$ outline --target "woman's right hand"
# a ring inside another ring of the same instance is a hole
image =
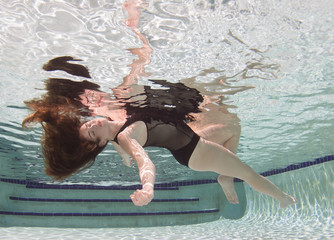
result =
[[[154,192],[153,188],[148,188],[150,189],[143,189],[135,191],[130,197],[135,206],[143,206],[148,204],[149,203],[150,203],[154,196]]]

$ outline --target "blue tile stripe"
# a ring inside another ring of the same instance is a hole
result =
[[[123,186],[102,186],[75,184],[68,185],[52,184],[47,184],[35,182],[28,182],[26,185],[27,188],[42,189],[62,189],[83,190],[135,190],[140,189],[143,187],[141,185]],[[155,184],[154,190],[177,190],[180,188],[176,187],[164,187],[156,186]]]
[[[0,178],[0,181],[8,183],[26,185],[27,188],[53,189],[60,189],[93,190],[133,190],[140,189],[142,186],[138,184],[129,186],[98,186],[94,185],[74,184],[68,184],[64,185],[60,184],[47,184],[38,182],[23,180],[16,179]],[[205,184],[216,183],[216,179],[201,179],[199,180],[192,180],[178,181],[167,183],[156,183],[154,187],[155,190],[178,190],[180,186],[188,186]]]
[[[275,175],[283,173],[300,169],[316,165],[332,161],[334,160],[334,155],[331,155],[323,157],[314,159],[313,161],[308,161],[289,165],[284,168],[280,168],[267,171],[260,173],[261,175],[266,177]],[[239,179],[235,179],[235,182],[241,182],[243,181]]]
[[[275,169],[270,171],[263,172],[261,175],[265,176],[269,176],[278,174],[290,171],[297,170],[303,168],[309,167],[315,165],[320,164],[334,160],[334,155],[330,155],[332,156],[327,156],[320,158],[318,158],[312,161],[303,162],[301,163],[288,165],[287,167],[279,169]]]
[[[17,184],[26,185],[27,181],[26,180],[14,179],[0,178],[0,181],[8,183]]]
[[[46,198],[34,198],[16,197],[12,196],[11,195],[10,200],[23,201],[27,201],[46,202],[132,202],[132,200],[130,199],[66,199]],[[192,202],[199,201],[199,198],[180,198],[176,199],[153,199],[152,202]]]
[[[71,185],[51,184],[47,184],[38,182],[16,179],[0,178],[0,181],[8,183],[19,184],[26,185],[27,188],[55,189],[65,189],[100,190],[133,190],[140,189],[142,185],[122,186],[102,186],[73,184]],[[312,161],[308,161],[295,164],[291,164],[284,168],[274,169],[260,173],[261,175],[266,176],[271,176],[312,166],[315,165],[320,164],[334,160],[334,155],[330,155],[323,157],[317,158]],[[199,180],[193,180],[177,181],[169,183],[155,183],[155,190],[178,190],[178,187],[182,186],[186,186],[199,185],[204,184],[217,183],[217,179],[203,179]],[[239,179],[235,179],[235,182],[243,182]]]
[[[0,211],[0,215],[4,215],[35,216],[50,216],[54,217],[59,216],[64,216],[69,217],[67,216],[82,217],[99,217],[120,216],[142,216],[163,215],[172,215],[193,214],[214,213],[220,212],[219,211],[219,209],[216,208],[210,209],[191,211],[182,211],[160,212],[131,212],[109,213],[50,213],[28,212],[24,212],[4,211]]]

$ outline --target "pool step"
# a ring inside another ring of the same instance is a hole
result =
[[[121,197],[113,198],[88,198],[88,196],[85,198],[58,198],[24,197],[17,195],[15,196],[10,196],[11,204],[11,209],[19,212],[28,210],[31,212],[41,212],[50,211],[58,213],[81,213],[83,212],[88,214],[93,213],[110,213],[110,211],[114,213],[129,213],[133,212],[138,213],[157,212],[164,211],[181,212],[185,210],[193,212],[199,210],[200,204],[199,197],[181,198],[161,198],[155,197],[149,205],[141,207],[134,206],[130,198],[119,198]],[[106,193],[114,196],[120,194],[114,191],[111,192]],[[89,195],[89,191],[85,193]]]
[[[62,185],[6,181],[0,180],[1,196],[0,215],[0,226],[58,227],[84,228],[107,227],[140,227],[173,225],[194,224],[217,220],[226,214],[228,204],[218,184],[213,182],[193,185],[189,184],[158,184],[155,188],[155,197],[149,205],[141,207],[134,206],[129,197],[140,185],[126,186],[108,186]],[[235,216],[231,218],[241,218],[246,206],[240,205],[239,210],[229,209]]]
[[[65,199],[39,198],[32,198],[16,197],[12,197],[14,196],[10,197],[10,200],[24,201],[43,202],[132,202],[131,199]],[[181,198],[179,199],[154,199],[150,202],[169,202],[167,203],[174,202],[188,202],[199,201],[199,198]]]
[[[52,217],[61,216],[66,216],[87,217],[91,217],[95,216],[99,217],[114,216],[127,216],[125,217],[134,216],[149,216],[168,215],[189,214],[210,213],[214,213],[219,212],[219,209],[214,208],[214,209],[199,210],[193,211],[181,211],[177,212],[173,211],[161,212],[129,212],[121,213],[123,212],[115,213],[48,213],[42,212],[44,213],[32,212],[20,212],[4,211],[0,211],[0,214],[10,215],[33,216],[54,216]]]

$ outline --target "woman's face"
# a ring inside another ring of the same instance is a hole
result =
[[[101,146],[105,145],[108,140],[109,134],[109,127],[108,120],[103,118],[99,118],[92,120],[85,123],[81,126],[79,130],[80,136],[81,138],[89,141],[98,143],[100,147]]]

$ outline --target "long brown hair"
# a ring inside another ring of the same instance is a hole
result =
[[[79,133],[79,129],[84,122],[83,117],[89,115],[89,111],[78,100],[78,95],[86,89],[91,89],[98,90],[99,86],[88,81],[76,82],[66,79],[48,79],[46,82],[47,93],[39,99],[33,99],[25,102],[26,106],[34,112],[22,121],[23,128],[27,128],[36,123],[40,123],[44,131],[41,140],[42,150],[44,157],[45,173],[56,180],[60,180],[70,176],[83,169],[91,166],[94,162],[97,155],[103,150],[105,146],[101,147],[96,143],[81,139]],[[56,70],[57,66],[53,66],[52,70]],[[66,67],[68,68],[72,67],[67,64]],[[54,63],[52,59],[49,63]]]

